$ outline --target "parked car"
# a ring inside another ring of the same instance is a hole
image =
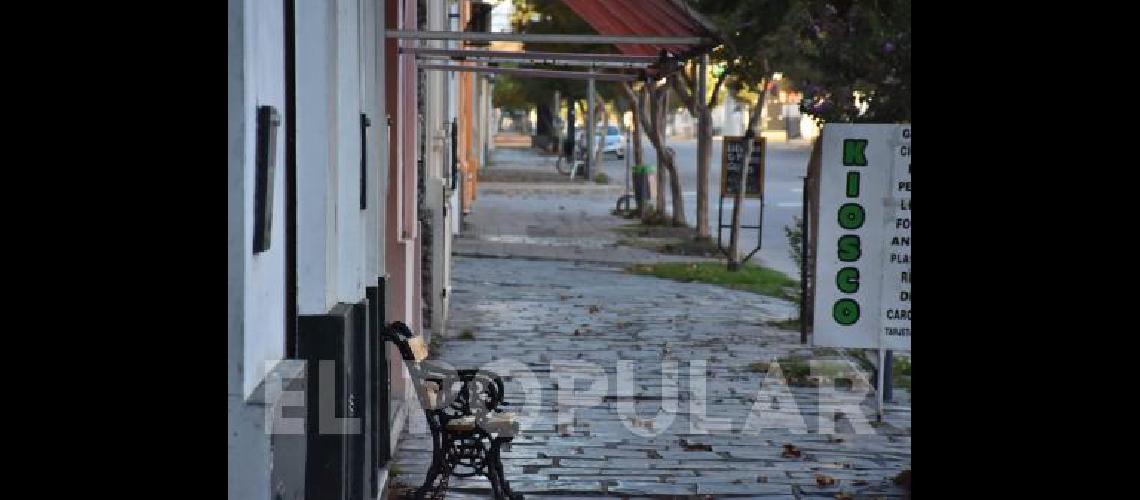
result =
[[[622,134],[618,127],[610,126],[607,129],[605,139],[604,153],[612,152],[616,155],[618,159],[623,159],[626,153],[626,139],[624,134]]]
[[[598,126],[595,138],[595,144],[603,144],[603,153],[612,153],[616,155],[618,159],[623,159],[626,153],[627,146],[625,136],[617,126],[609,126],[604,129]],[[580,130],[577,134],[576,141],[585,146],[583,133]]]

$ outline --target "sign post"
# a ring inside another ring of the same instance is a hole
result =
[[[881,418],[884,380],[891,375],[885,371],[886,350],[910,351],[910,247],[911,207],[910,150],[911,125],[907,124],[826,124],[822,136],[822,158],[819,181],[815,276],[819,285],[814,288],[813,346],[871,349],[879,350],[878,403]]]
[[[731,221],[725,225],[723,218],[723,204],[726,197],[736,197],[740,177],[743,165],[744,136],[724,136],[722,143],[722,161],[720,199],[718,211],[718,247],[727,255],[728,251],[723,247],[722,229],[732,227]],[[758,231],[757,245],[740,263],[746,262],[761,248],[761,233],[764,205],[763,201],[765,168],[766,140],[762,137],[755,137],[748,167],[743,199],[757,199],[761,201],[759,222],[755,225],[740,225],[741,229],[754,229]]]

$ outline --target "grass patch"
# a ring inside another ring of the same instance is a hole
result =
[[[713,239],[698,237],[695,229],[687,226],[657,225],[638,222],[624,225],[610,229],[622,236],[619,240],[619,245],[648,249],[664,254],[720,258],[721,252]]]
[[[625,236],[637,237],[638,236],[649,236],[650,234],[649,228],[639,223],[629,223],[611,228],[611,230]]]
[[[630,239],[624,238],[619,238],[616,243],[620,246],[625,246],[647,250],[656,251],[665,243],[677,241],[672,239],[644,238],[634,238]]]
[[[909,358],[894,356],[892,360],[892,369],[894,373],[901,375],[910,376],[911,374],[911,362]]]
[[[594,177],[594,181],[598,184],[606,184],[610,181],[608,175],[604,172],[598,172]]]
[[[773,321],[769,321],[767,324],[782,330],[800,331],[801,327],[801,323],[799,318],[788,318],[788,319]]]
[[[894,387],[911,390],[911,359],[907,357],[896,355],[892,357],[892,372],[891,380]],[[878,370],[876,365],[878,358],[877,350],[851,349],[849,352],[854,359],[873,377],[877,376]]]
[[[728,271],[724,263],[716,262],[701,262],[697,263],[669,263],[641,264],[632,266],[626,269],[635,274],[653,276],[687,282],[697,282],[713,284],[789,300],[795,300],[797,282],[781,272],[760,266],[748,265],[736,272]]]
[[[469,329],[465,329],[460,333],[459,338],[463,340],[475,340],[475,335],[473,331]]]
[[[807,357],[800,355],[790,355],[775,360],[775,364],[761,361],[753,362],[748,365],[748,371],[755,373],[771,373],[775,366],[779,367],[780,373],[789,386],[808,387],[817,387],[821,381],[821,377],[829,383],[833,382],[839,385],[851,385],[851,380],[858,368],[854,367],[849,363],[838,359],[821,358],[817,356]],[[813,372],[812,360],[816,361]]]
[[[778,360],[779,365],[785,377],[794,381],[802,381],[811,375],[811,367],[807,359],[792,357]]]
[[[877,356],[876,351],[873,351],[861,349],[850,349],[848,352],[851,358],[858,363],[863,370],[871,374],[877,374],[877,357],[874,362],[868,357],[868,353]]]

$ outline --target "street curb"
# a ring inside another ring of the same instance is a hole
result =
[[[708,258],[696,257],[681,259],[665,259],[654,261],[639,260],[635,261],[601,260],[586,258],[567,258],[551,256],[508,254],[466,250],[453,250],[451,255],[461,257],[491,259],[512,259],[536,261],[549,261],[568,262],[618,267],[624,267],[665,262],[694,262],[713,261]]]
[[[511,182],[480,182],[478,186],[478,193],[495,194],[512,194],[520,192],[576,194],[610,194],[616,195],[624,193],[624,187],[619,185],[601,184],[566,184]]]
[[[572,263],[579,264],[587,264],[623,268],[627,266],[635,265],[635,263],[608,261],[604,261],[585,259],[572,259],[553,257],[531,256],[513,255],[463,251],[453,251],[451,255],[457,257],[488,259],[505,259],[535,261],[551,261]]]

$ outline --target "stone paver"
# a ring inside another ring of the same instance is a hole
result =
[[[774,383],[748,369],[750,363],[811,350],[798,343],[798,332],[776,330],[767,323],[795,315],[794,304],[773,298],[697,283],[681,283],[628,274],[612,266],[564,262],[456,257],[449,329],[435,357],[461,367],[489,366],[505,376],[511,409],[524,416],[523,432],[503,459],[507,474],[517,490],[525,493],[603,497],[645,496],[653,498],[718,497],[803,498],[849,492],[856,498],[899,497],[903,492],[888,481],[910,464],[910,413],[906,392],[899,389],[885,425],[868,428],[872,434],[856,434],[851,414],[831,432],[818,434],[820,416],[835,421],[824,404],[841,396]],[[396,458],[406,483],[419,484],[429,461],[428,441],[422,425],[413,425]],[[753,411],[775,413],[768,400],[775,394],[782,411],[794,405],[803,416],[804,429],[766,429],[749,432],[743,426]],[[573,384],[569,373],[604,373],[608,398],[559,395],[558,384]],[[646,427],[662,404],[663,385],[677,387],[677,414]],[[487,493],[485,480],[451,481],[454,498],[471,498]],[[619,380],[630,382],[632,397],[615,397]],[[528,399],[523,381],[533,375],[538,394]],[[836,480],[835,486],[818,487],[815,475],[824,474]],[[872,418],[871,396],[860,400],[862,415]],[[793,444],[802,456],[782,457],[783,444]],[[662,379],[663,359],[675,364],[677,371]],[[617,377],[620,360],[633,362],[630,372]],[[713,419],[726,419],[728,431],[704,432],[718,427]],[[698,396],[702,372],[706,391],[702,411]],[[458,333],[471,330],[475,340],[460,340]]]
[[[636,263],[714,260],[696,257],[659,254],[650,250],[619,245],[620,234],[613,229],[632,222],[610,214],[621,191],[612,189],[584,191],[576,187],[554,188],[547,186],[510,185],[511,189],[500,189],[499,184],[485,190],[482,184],[476,204],[477,209],[465,217],[461,235],[453,240],[453,254],[461,256],[474,257],[572,261],[573,262],[628,265]]]

